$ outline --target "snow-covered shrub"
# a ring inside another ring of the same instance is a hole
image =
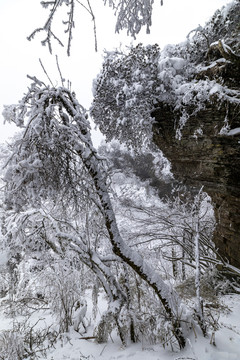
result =
[[[48,266],[42,273],[40,279],[43,285],[43,296],[53,314],[56,318],[56,323],[59,328],[59,332],[65,332],[69,331],[69,327],[73,324],[73,312],[75,303],[81,298],[82,294],[81,272],[75,269],[69,265],[69,263],[62,261],[60,261]]]
[[[29,321],[25,320],[21,322],[14,321],[13,326],[11,330],[5,330],[1,332],[0,337],[0,360],[18,360],[29,359],[34,360],[39,358],[39,354],[40,355],[46,356],[46,350],[53,345],[57,338],[58,333],[51,328],[51,326],[37,327],[39,321],[32,324]]]
[[[106,312],[101,318],[100,322],[99,322],[94,331],[94,336],[95,336],[98,343],[107,343],[108,340],[111,333],[115,327],[116,325],[115,320],[111,312]]]
[[[19,334],[18,331],[5,331],[1,333],[0,338],[0,359],[3,360],[20,360],[25,359],[27,355],[25,351],[24,342],[23,337],[24,339],[24,334]]]
[[[163,307],[159,305],[158,299],[148,285],[144,282],[129,269],[129,274],[128,303],[121,310],[119,317],[119,324],[124,334],[126,343],[131,339],[132,342],[140,342],[150,344],[160,343],[165,347],[169,347],[176,350],[178,346],[174,336],[174,329],[169,318],[165,313]]]

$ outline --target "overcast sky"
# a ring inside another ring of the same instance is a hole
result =
[[[35,28],[43,26],[48,12],[40,6],[40,0],[0,0],[0,44],[1,48],[0,67],[0,142],[4,142],[13,132],[13,126],[3,125],[2,109],[4,104],[15,104],[21,99],[29,84],[26,74],[34,75],[43,80],[47,80],[42,70],[38,59],[41,59],[54,84],[60,84],[59,76],[56,69],[55,54],[58,55],[61,68],[64,77],[72,82],[72,89],[76,92],[78,100],[84,107],[89,108],[92,98],[91,90],[92,86],[92,81],[96,76],[101,66],[103,49],[109,50],[118,47],[120,43],[126,44],[143,42],[145,44],[151,44],[158,43],[162,49],[167,43],[177,43],[183,41],[188,33],[200,24],[204,25],[215,10],[230,2],[226,0],[164,0],[164,6],[160,6],[160,0],[155,0],[152,26],[150,35],[146,35],[144,29],[135,42],[124,33],[118,35],[114,34],[114,16],[112,10],[103,6],[103,0],[92,0],[92,4],[96,17],[98,44],[98,54],[94,50],[94,38],[92,30],[93,26],[91,19],[80,6],[76,6],[77,15],[76,22],[76,29],[73,34],[72,53],[70,59],[65,55],[66,49],[61,49],[57,44],[53,44],[53,56],[49,54],[47,48],[41,46],[40,41],[44,38],[43,34],[37,35],[33,41],[29,42],[26,38]],[[56,24],[57,33],[61,33],[63,29]],[[95,132],[94,137],[97,146],[97,136]]]

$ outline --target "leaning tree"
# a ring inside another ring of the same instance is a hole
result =
[[[29,208],[40,207],[42,201],[50,199],[56,202],[60,199],[71,206],[78,206],[86,195],[94,200],[103,217],[106,229],[113,253],[124,263],[131,267],[155,292],[163,307],[167,318],[172,323],[172,331],[181,349],[184,347],[186,342],[183,332],[183,323],[180,315],[184,313],[177,294],[143,258],[138,252],[129,247],[120,234],[108,192],[107,173],[103,162],[92,145],[89,123],[84,109],[77,100],[75,94],[68,89],[63,87],[56,88],[47,86],[36,78],[32,78],[33,82],[30,88],[18,105],[5,109],[5,117],[12,120],[19,126],[24,128],[23,134],[14,146],[14,151],[9,161],[5,179],[6,183],[6,203],[8,208],[19,213]],[[81,180],[85,171],[88,175],[88,183]],[[72,241],[70,236],[67,241]]]

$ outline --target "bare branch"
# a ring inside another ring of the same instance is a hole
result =
[[[60,77],[62,85],[64,88],[64,84],[65,80],[62,75],[61,70],[59,64],[58,57],[56,54],[56,62]]]
[[[39,57],[39,61],[42,68],[50,83],[54,88],[54,86],[52,82],[51,79],[48,74],[40,58]]]
[[[152,24],[152,7],[155,0],[139,0],[135,1],[131,0],[112,0],[110,1],[104,1],[105,6],[109,2],[109,6],[113,8],[114,14],[117,18],[115,30],[117,33],[126,28],[128,33],[135,39],[143,26],[146,26],[146,32],[150,34],[150,28]],[[41,43],[44,45],[48,44],[49,51],[52,52],[51,38],[54,38],[62,47],[63,45],[60,39],[56,36],[52,30],[52,24],[58,8],[64,3],[68,7],[70,4],[70,9],[67,13],[68,19],[63,21],[63,24],[68,26],[64,33],[68,33],[67,48],[67,53],[69,57],[72,39],[72,35],[74,26],[74,7],[76,2],[83,8],[84,8],[91,17],[93,22],[93,31],[94,35],[95,51],[97,51],[97,40],[96,19],[91,5],[90,0],[86,0],[87,4],[86,6],[81,0],[70,0],[67,2],[63,0],[56,0],[54,1],[41,1],[41,5],[46,9],[51,6],[49,15],[43,27],[40,27],[35,30],[26,38],[31,41],[38,32],[46,31],[47,36]],[[159,3],[163,6],[163,0]]]

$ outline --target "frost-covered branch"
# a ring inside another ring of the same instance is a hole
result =
[[[61,40],[55,34],[52,29],[53,22],[56,16],[58,8],[64,4],[67,8],[67,20],[63,20],[62,22],[66,27],[65,33],[68,33],[67,48],[67,53],[70,57],[70,51],[73,35],[73,30],[75,26],[74,21],[74,9],[76,4],[78,4],[90,15],[93,22],[93,30],[95,42],[95,49],[97,52],[97,41],[96,20],[94,11],[91,4],[90,0],[86,0],[86,2],[77,0],[56,0],[52,1],[41,1],[40,4],[46,9],[50,8],[49,15],[43,27],[36,28],[27,38],[28,40],[32,40],[38,32],[47,32],[47,37],[41,42],[44,47],[47,43],[50,53],[52,53],[52,39],[56,40],[61,46],[64,46]],[[126,29],[128,34],[135,38],[142,28],[146,25],[146,32],[150,34],[150,28],[152,24],[152,9],[154,0],[104,0],[104,4],[113,8],[114,14],[117,18],[116,23],[115,30],[118,34],[122,30]],[[161,5],[163,5],[163,0],[161,0]]]
[[[61,40],[55,34],[52,29],[52,24],[57,12],[58,8],[64,4],[70,8],[67,13],[68,19],[62,22],[66,27],[65,33],[69,34],[68,35],[67,48],[67,53],[70,57],[70,52],[72,37],[72,33],[74,26],[74,12],[75,0],[57,0],[53,1],[41,1],[41,5],[45,8],[52,6],[49,14],[48,18],[43,27],[40,27],[34,30],[27,38],[30,42],[34,38],[37,33],[42,32],[46,32],[47,34],[46,38],[40,42],[43,46],[48,45],[49,51],[52,55],[52,39],[56,40],[62,47],[64,46]]]
[[[116,23],[115,30],[118,34],[121,30],[126,29],[128,34],[135,38],[138,33],[139,33],[143,26],[146,26],[146,33],[149,34],[150,32],[150,28],[152,24],[152,9],[154,0],[143,0],[139,1],[133,0],[111,0],[109,1],[105,0],[105,3],[109,2],[109,4],[114,10],[117,17],[117,21]],[[162,1],[160,5],[163,5]]]
[[[145,245],[149,245],[151,250],[149,253],[150,257],[152,249],[160,253],[163,258],[169,261],[174,261],[178,260],[190,265],[192,268],[196,268],[195,255],[194,251],[195,245],[194,239],[195,227],[193,224],[192,207],[191,202],[186,204],[178,198],[164,203],[145,205],[134,200],[124,203],[124,196],[123,194],[121,204],[124,210],[122,215],[126,220],[124,221],[130,221],[128,236],[131,247],[140,249],[143,248],[145,254],[146,250]],[[219,255],[217,250],[211,240],[212,234],[215,226],[215,222],[212,215],[212,205],[208,202],[208,198],[206,195],[201,197],[199,205],[202,211],[198,213],[199,225],[199,229],[198,233],[199,239],[199,262],[201,269],[203,273],[210,265],[224,263]],[[170,254],[173,246],[176,250],[174,255]]]

